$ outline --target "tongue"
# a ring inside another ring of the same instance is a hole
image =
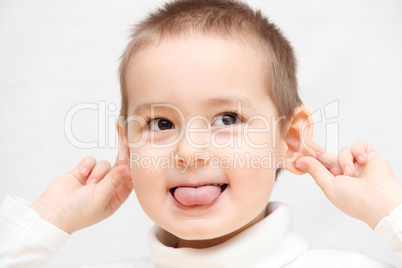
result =
[[[206,205],[211,203],[217,198],[218,198],[221,193],[221,187],[219,186],[207,185],[209,186],[193,187],[179,187],[175,190],[174,195],[177,200],[182,204],[186,206],[201,205]]]

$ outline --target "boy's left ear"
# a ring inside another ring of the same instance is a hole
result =
[[[314,150],[312,150],[313,126],[313,120],[309,111],[305,107],[301,106],[294,110],[293,118],[290,120],[288,122],[284,139],[286,149],[285,156],[286,161],[286,165],[285,169],[293,173],[298,174],[302,174],[306,173],[306,172],[296,168],[295,163],[298,158],[304,156],[315,156]]]

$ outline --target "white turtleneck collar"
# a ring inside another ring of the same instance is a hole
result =
[[[177,245],[177,237],[174,236],[156,225],[152,227],[148,235],[148,243],[152,261],[156,267],[247,267],[281,267],[291,262],[306,251],[310,246],[309,242],[292,231],[292,215],[289,207],[283,203],[271,202],[267,205],[266,212],[266,217],[262,220],[234,237],[223,243],[213,247],[203,249],[181,248],[175,248],[171,245]]]

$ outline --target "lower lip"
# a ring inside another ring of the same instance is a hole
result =
[[[227,186],[216,199],[212,202],[206,205],[200,205],[186,206],[180,203],[173,195],[169,189],[168,193],[169,192],[170,197],[177,208],[184,210],[204,209],[207,209],[213,206],[222,198],[229,187],[229,185],[227,185]]]

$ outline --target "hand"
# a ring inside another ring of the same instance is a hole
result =
[[[112,169],[108,161],[101,161],[97,163],[93,157],[85,157],[76,168],[57,179],[49,185],[42,195],[31,207],[44,219],[66,232],[70,234],[76,231],[94,224],[112,215],[124,202],[128,197],[134,187],[131,180],[130,170],[127,164],[116,159],[116,163]]]
[[[402,184],[397,181],[390,166],[384,157],[377,152],[373,147],[366,142],[359,142],[352,146],[343,148],[339,153],[339,157],[329,152],[319,153],[326,151],[316,144],[316,157],[305,156],[298,158],[295,164],[297,168],[307,172],[313,177],[328,199],[343,212],[353,217],[366,222],[373,230],[382,218],[386,216],[400,204],[402,203]]]

